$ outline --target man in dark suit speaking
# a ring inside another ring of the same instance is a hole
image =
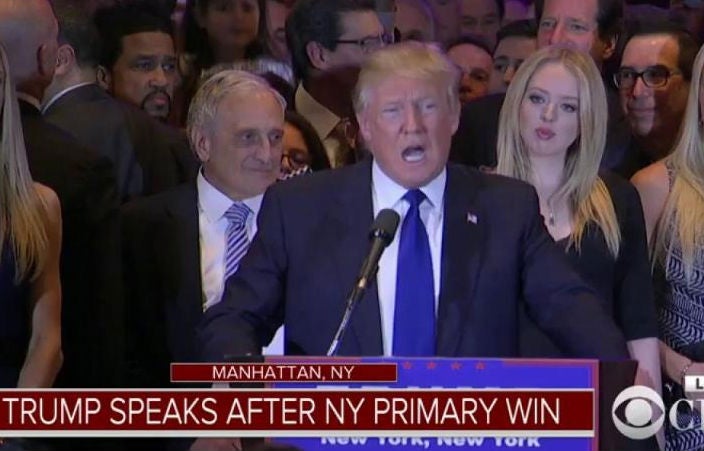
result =
[[[199,332],[205,360],[215,361],[259,351],[282,323],[286,326],[285,348],[287,354],[325,355],[345,308],[346,293],[354,284],[366,252],[369,225],[380,209],[393,208],[401,217],[401,226],[380,261],[377,279],[358,304],[340,348],[340,355],[468,356],[509,357],[518,355],[517,316],[522,301],[537,324],[572,356],[611,359],[629,358],[623,338],[592,292],[573,271],[544,228],[535,191],[523,183],[447,163],[451,138],[458,125],[460,108],[456,89],[459,73],[439,51],[419,43],[408,42],[378,51],[364,64],[355,93],[355,108],[362,135],[374,158],[349,167],[305,177],[271,187],[265,195],[258,219],[258,233],[238,272],[228,280],[222,302],[206,312]]]

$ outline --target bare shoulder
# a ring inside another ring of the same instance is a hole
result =
[[[46,209],[49,222],[54,223],[60,222],[61,218],[61,205],[57,195],[52,189],[40,183],[34,182],[34,187],[42,202]]]
[[[630,180],[640,193],[642,197],[666,198],[669,191],[669,177],[667,169],[663,161],[659,161],[637,172]]]

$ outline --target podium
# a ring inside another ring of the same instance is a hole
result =
[[[596,410],[596,431],[594,437],[527,437],[521,440],[489,437],[427,437],[419,439],[361,437],[281,438],[273,438],[272,441],[296,446],[305,451],[337,451],[349,449],[383,451],[387,449],[396,451],[439,450],[457,449],[490,450],[513,448],[564,451],[656,451],[658,447],[655,438],[637,441],[628,439],[618,432],[613,423],[611,411],[613,402],[619,392],[633,384],[637,364],[633,361],[613,362],[599,362],[595,360],[440,358],[319,358],[265,357],[265,362],[278,363],[294,362],[317,363],[395,363],[398,369],[397,382],[380,384],[366,383],[341,384],[350,390],[379,389],[380,387],[401,388],[533,389],[540,390],[589,389],[594,391]],[[310,388],[317,385],[301,383],[276,383],[271,388]]]

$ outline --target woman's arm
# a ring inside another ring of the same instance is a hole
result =
[[[59,272],[59,263],[62,233],[61,210],[59,201],[55,193],[47,187],[35,184],[38,193],[46,207],[46,227],[48,243],[46,264],[36,280],[31,284],[30,291],[31,321],[31,336],[27,353],[18,381],[18,387],[23,388],[51,387],[60,368],[63,358],[61,350],[61,286]]]

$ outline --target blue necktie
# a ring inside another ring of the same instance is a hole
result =
[[[225,265],[224,278],[225,282],[237,269],[240,261],[247,251],[249,246],[249,241],[246,229],[246,221],[251,210],[243,202],[234,202],[232,206],[223,214],[228,221],[228,226],[226,230],[226,242]]]
[[[393,356],[435,356],[435,311],[434,288],[432,262],[428,236],[420,215],[419,206],[427,197],[418,189],[406,193],[403,198],[411,204],[402,224],[398,256],[394,318],[393,345]]]

